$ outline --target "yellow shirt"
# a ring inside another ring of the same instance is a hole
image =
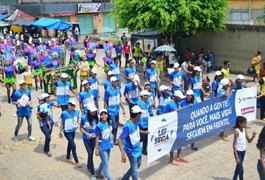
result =
[[[229,79],[230,75],[230,73],[229,68],[225,69],[223,67],[221,71],[224,75],[224,78]]]
[[[141,52],[141,48],[140,47],[136,47],[136,46],[132,49],[134,49],[133,56],[134,57],[140,57]]]
[[[23,73],[23,78],[27,85],[28,84],[32,84],[31,73],[31,71],[29,70]]]
[[[156,67],[159,69],[163,69],[164,67],[164,61],[162,60],[160,61],[156,61]]]
[[[264,93],[265,91],[265,77],[263,78],[264,82],[261,86],[260,93]]]
[[[80,61],[79,64],[79,69],[81,70],[80,75],[81,76],[88,76],[89,64],[87,61],[83,62],[84,61]]]

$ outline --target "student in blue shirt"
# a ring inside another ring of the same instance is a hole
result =
[[[130,119],[124,124],[122,132],[118,140],[119,148],[122,155],[120,160],[125,164],[126,160],[125,152],[127,156],[130,163],[130,169],[126,172],[122,178],[122,180],[127,180],[132,176],[132,180],[137,180],[138,178],[138,169],[139,169],[141,165],[142,155],[141,156],[142,148],[140,142],[140,133],[148,134],[150,132],[146,131],[141,131],[139,128],[139,121],[141,117],[142,111],[142,109],[138,106],[136,105],[131,108],[130,113]]]
[[[113,73],[112,71],[108,71],[107,78],[103,83],[104,88],[105,92],[107,88],[111,86],[110,78],[115,75]]]
[[[95,132],[96,126],[98,123],[98,118],[97,109],[95,105],[94,104],[90,104],[87,109],[89,110],[82,116],[80,126],[80,130],[83,134],[83,142],[86,149],[88,155],[87,164],[87,168],[91,175],[91,179],[95,179],[95,172],[93,158],[94,151],[95,145],[95,139],[96,137]]]
[[[119,61],[119,68],[121,68],[121,63],[122,65],[121,60],[121,56],[123,52],[123,46],[122,46],[120,41],[119,40],[118,45],[115,46],[115,49],[116,55]]]
[[[99,105],[98,106],[98,101],[100,97],[99,92],[99,79],[97,77],[97,69],[94,67],[91,71],[91,75],[88,79],[88,80],[90,84],[90,89],[94,97],[94,98],[96,104],[97,109]]]
[[[150,86],[150,83],[149,82],[145,82],[144,85],[144,90],[147,90],[150,94],[149,98],[148,99],[149,105],[148,112],[150,117],[152,117],[154,114],[153,109],[156,108],[155,101],[155,97],[153,92]]]
[[[34,141],[37,139],[32,136],[32,108],[31,95],[31,91],[27,89],[26,88],[26,83],[24,80],[20,80],[19,83],[19,89],[15,91],[12,97],[12,103],[16,105],[17,109],[17,121],[18,119],[17,125],[15,129],[14,137],[14,141],[17,142],[18,140],[18,133],[20,128],[21,128],[23,121],[24,118],[26,118],[28,125],[28,140],[30,141]],[[28,103],[24,105],[25,104],[22,104],[24,100],[22,99],[28,99]]]
[[[53,125],[54,123],[52,113],[52,107],[54,106],[59,108],[60,107],[57,103],[51,102],[50,101],[50,95],[46,93],[45,93],[39,98],[40,104],[37,108],[37,116],[39,120],[39,122],[40,128],[43,133],[45,136],[44,152],[48,157],[52,157],[52,155],[50,149],[51,133],[52,135]]]
[[[244,81],[245,79],[243,75],[241,74],[239,74],[236,79],[234,84],[233,85],[233,90],[236,90],[246,88],[245,82]]]
[[[129,60],[128,61],[129,65],[125,70],[124,77],[126,80],[126,84],[129,83],[133,80],[136,73],[136,71],[134,67],[135,65],[134,61],[131,59]]]
[[[165,112],[165,108],[168,102],[170,102],[172,98],[172,96],[169,92],[169,87],[165,85],[161,85],[159,89],[158,99],[159,101],[157,109],[157,115],[164,114]]]
[[[110,124],[110,120],[109,118],[108,111],[105,109],[104,109],[100,111],[100,122],[96,125],[95,134],[96,134],[95,153],[96,156],[100,156],[101,160],[101,162],[96,172],[96,177],[99,178],[104,179],[104,176],[101,175],[102,169],[107,180],[111,180],[111,176],[109,171],[109,167],[110,152],[113,145],[111,131],[112,133],[112,128]]]
[[[180,64],[176,62],[175,64],[174,62],[174,71],[169,75],[170,77],[170,83],[172,86],[172,94],[174,94],[174,91],[179,90],[183,92],[184,92],[184,72],[180,69],[179,65]]]
[[[124,92],[123,94],[127,103],[128,103],[129,107],[131,107],[136,104],[139,99],[139,86],[138,81],[134,80],[136,81],[131,81],[131,82],[125,85]]]
[[[158,69],[156,67],[156,61],[151,61],[151,68],[146,70],[146,78],[148,82],[149,82],[152,89],[155,94],[155,98],[157,94],[157,87],[161,86],[160,85],[160,79],[158,75]]]
[[[212,98],[217,97],[217,92],[221,79],[222,81],[223,75],[221,71],[216,71],[215,74],[214,81],[212,83],[212,87],[211,85],[212,91]]]
[[[96,105],[94,98],[94,96],[91,90],[90,89],[90,83],[86,80],[85,79],[82,83],[82,85],[84,89],[83,91],[79,93],[79,106],[81,114],[85,114],[87,110],[88,105],[92,104]]]
[[[220,85],[217,92],[217,97],[224,97],[224,98],[229,96],[232,90],[231,83],[228,79],[224,78],[220,81]],[[227,142],[229,141],[228,136],[228,134],[224,131],[222,131],[219,135],[222,139],[223,141]]]
[[[112,71],[114,76],[117,77],[117,78],[119,82],[119,87],[121,87],[120,71],[119,66],[119,61],[117,57],[116,58],[115,56],[114,61],[111,65],[110,63],[109,70]]]
[[[55,81],[53,77],[54,77],[55,73],[54,71],[52,72],[51,73],[51,80],[52,84],[54,84],[56,88],[56,98],[57,102],[61,107],[62,111],[66,110],[68,106],[68,103],[70,99],[70,92],[72,92],[76,97],[76,98],[78,97],[71,84],[68,80],[68,75],[65,73],[63,73],[60,75],[61,81]]]
[[[67,159],[69,163],[74,163],[77,168],[81,168],[82,166],[79,162],[76,151],[76,145],[74,141],[75,135],[76,130],[78,129],[78,125],[80,122],[80,111],[76,110],[75,108],[76,104],[74,100],[70,99],[68,103],[67,110],[63,111],[61,115],[61,122],[59,136],[61,139],[63,136],[62,131],[64,134],[64,135],[68,141],[67,152],[66,159]],[[70,155],[71,151],[74,158],[74,162],[70,159]]]
[[[116,138],[118,130],[119,117],[120,107],[122,108],[123,112],[124,115],[125,113],[125,111],[121,101],[121,94],[120,89],[118,86],[118,80],[114,75],[110,80],[112,84],[111,87],[108,87],[104,95],[104,108],[108,110],[109,116],[109,118],[111,122],[112,129],[112,133],[114,137],[114,141],[116,145]]]

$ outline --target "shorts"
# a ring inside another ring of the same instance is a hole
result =
[[[137,65],[138,63],[139,65],[139,62],[140,58],[138,57],[134,57],[134,59]]]
[[[109,67],[105,65],[103,67],[104,71],[108,71],[109,69]]]
[[[89,61],[89,66],[90,66],[94,67],[95,63],[95,61]]]
[[[42,75],[42,69],[36,69],[38,70],[34,70],[34,76],[37,76]]]
[[[15,84],[16,80],[14,77],[9,77],[11,78],[5,78],[4,82],[7,84]]]

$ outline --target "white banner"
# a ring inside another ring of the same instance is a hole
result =
[[[177,111],[165,114],[154,117],[149,118],[149,124],[148,131],[149,129],[150,133],[148,136],[148,164],[149,164],[163,156],[169,153],[177,137],[178,118]]]
[[[235,98],[235,105],[236,113],[237,117],[239,115],[246,117],[248,121],[251,121],[256,120],[256,113],[257,107],[256,109],[257,99],[256,100],[257,92],[257,88],[256,86],[254,87],[246,88],[238,90],[237,90]]]

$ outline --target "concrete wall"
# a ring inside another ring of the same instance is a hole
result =
[[[205,51],[210,50],[213,52],[216,58],[216,65],[222,65],[223,61],[227,59],[231,61],[231,70],[237,72],[241,72],[246,73],[247,68],[250,66],[250,61],[254,54],[255,50],[261,50],[263,58],[263,62],[265,62],[264,58],[265,58],[265,26],[258,26],[236,25],[229,25],[225,31],[221,32],[210,32],[200,33],[191,37],[181,39],[178,43],[179,52],[182,54],[187,47],[191,48],[193,52],[198,52],[200,48],[204,48]]]

